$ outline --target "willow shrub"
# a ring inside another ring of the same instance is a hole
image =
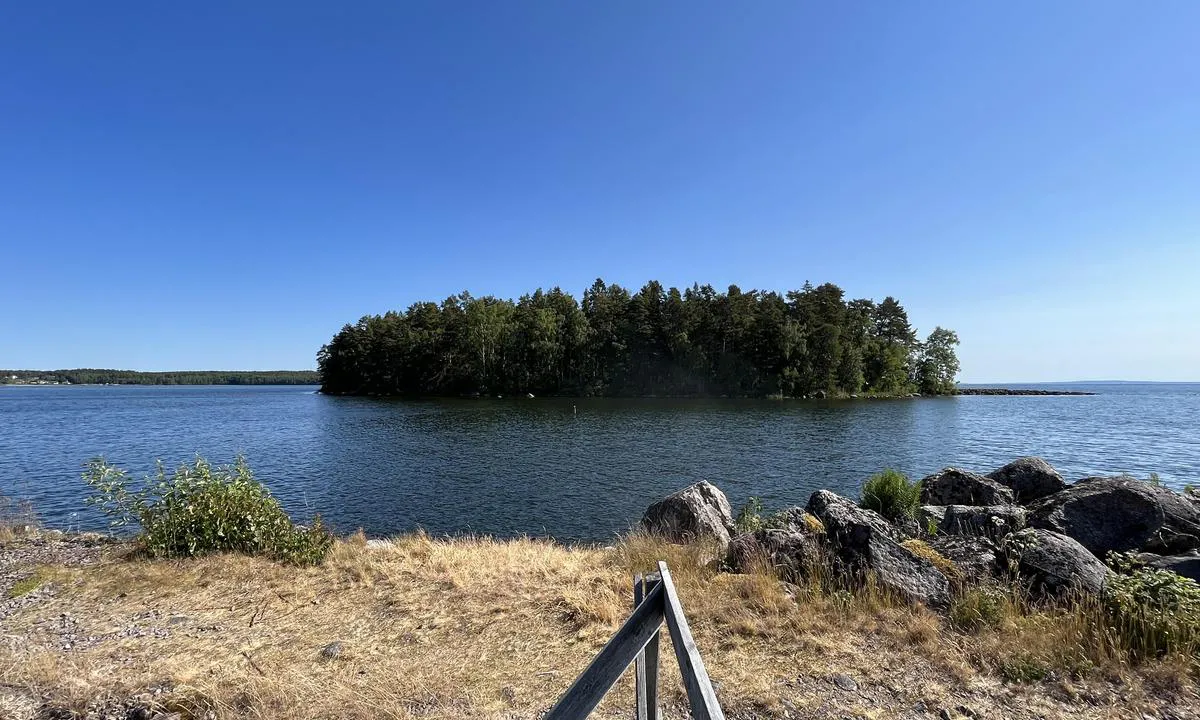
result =
[[[268,557],[275,560],[302,565],[318,564],[323,560],[334,542],[318,516],[309,527],[296,526],[267,488],[255,479],[243,458],[239,457],[232,466],[214,466],[200,458],[169,473],[160,462],[156,474],[134,484],[127,472],[98,459],[88,462],[83,478],[95,493],[87,500],[112,518],[115,527],[139,526],[137,539],[149,555],[156,557],[190,557],[216,552],[229,552]]]
[[[872,476],[864,483],[861,493],[860,506],[866,509],[872,510],[893,521],[905,518],[915,517],[920,504],[921,487],[919,482],[912,482],[904,474],[892,469],[887,469]]]

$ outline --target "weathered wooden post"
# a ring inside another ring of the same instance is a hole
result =
[[[659,720],[657,697],[660,633],[656,632],[643,650],[637,657],[635,662],[636,708],[636,720]],[[634,608],[636,609],[653,588],[661,583],[660,575],[656,573],[644,576],[637,574],[634,579]]]
[[[635,667],[636,720],[659,720],[657,688],[661,626],[666,623],[683,678],[693,720],[725,720],[713,687],[693,638],[666,563],[660,560],[658,574],[634,577],[634,611],[618,631],[546,714],[542,720],[584,720],[629,666]]]

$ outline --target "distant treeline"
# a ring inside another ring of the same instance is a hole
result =
[[[404,311],[364,317],[355,325],[347,325],[317,354],[322,391],[335,394],[424,395],[519,394],[629,396],[790,396],[953,392],[958,367],[956,333],[939,327],[920,343],[903,308],[895,298],[846,300],[836,284],[806,285],[796,292],[744,291],[733,285],[723,294],[704,284],[681,290],[652,281],[636,292],[598,280],[583,293],[582,304],[558,288],[522,296],[518,301],[461,294],[439,303],[419,302]]]
[[[319,374],[314,371],[197,371],[151,372],[103,369],[70,369],[49,371],[11,370],[0,370],[0,383],[33,384],[37,382],[67,384],[189,385],[311,385],[319,383]]]

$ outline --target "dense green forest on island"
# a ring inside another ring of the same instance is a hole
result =
[[[598,280],[583,293],[582,303],[559,288],[525,295],[516,301],[459,294],[440,303],[418,302],[404,311],[368,316],[343,328],[317,354],[323,392],[334,394],[411,395],[533,394],[537,395],[789,397],[856,394],[953,393],[958,369],[956,333],[939,327],[921,342],[900,303],[895,298],[845,300],[843,289],[829,283],[784,293],[756,290],[744,292],[734,285],[722,294],[706,284],[681,290],[652,281],[636,292]]]
[[[0,370],[0,384],[113,384],[148,385],[314,385],[319,383],[319,375],[314,371],[191,371],[149,372],[103,369],[69,369],[48,371],[20,370]]]

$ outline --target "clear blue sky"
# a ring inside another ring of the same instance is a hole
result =
[[[1105,379],[1200,380],[1200,3],[1184,0],[1152,2],[631,2],[28,2],[7,4],[0,26],[0,365],[13,368],[255,369],[315,367],[315,352],[344,322],[460,291],[507,296],[557,284],[578,295],[597,275],[636,288],[647,280],[779,289],[832,280],[853,296],[898,296],[923,335],[939,323],[959,331],[964,382]]]

